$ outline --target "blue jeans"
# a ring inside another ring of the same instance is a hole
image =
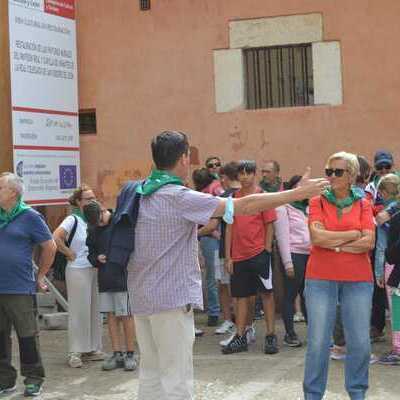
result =
[[[215,270],[219,261],[219,241],[216,239],[211,237],[205,236],[200,239],[200,244],[203,255],[205,259],[206,273],[207,292],[208,304],[208,316],[219,316],[220,312],[219,297],[218,292],[218,288],[215,276]]]
[[[363,282],[345,282],[307,279],[305,285],[305,294],[308,317],[308,344],[305,362],[305,373],[303,387],[305,400],[321,400],[326,389],[329,361],[329,349],[335,323],[337,303],[340,304],[347,349],[347,354],[345,364],[345,386],[351,400],[363,400],[368,387],[368,376],[371,346],[369,336],[373,283]]]
[[[378,226],[376,232],[376,242],[375,253],[374,266],[375,274],[376,278],[383,278],[384,276],[385,255],[385,251],[387,247],[388,243],[388,234],[382,226]]]

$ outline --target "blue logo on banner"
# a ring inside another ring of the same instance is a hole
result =
[[[20,177],[22,178],[23,176],[23,161],[19,161],[16,166],[16,174]]]
[[[75,165],[60,165],[59,167],[60,183],[60,189],[75,189],[77,186],[77,169]]]

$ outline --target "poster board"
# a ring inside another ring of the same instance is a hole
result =
[[[25,191],[24,199],[28,204],[35,205],[66,204],[67,199],[80,182],[79,122],[78,117],[78,89],[75,8],[75,0],[9,0],[9,32],[13,144],[13,156],[14,172],[24,179]]]

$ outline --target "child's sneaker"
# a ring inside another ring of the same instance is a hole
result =
[[[247,342],[246,335],[240,336],[237,333],[232,339],[226,346],[222,348],[222,353],[225,354],[231,354],[241,352],[248,351],[248,347]]]
[[[26,384],[25,386],[24,397],[35,397],[40,395],[42,388],[42,384],[38,384],[38,383],[36,384]]]
[[[136,370],[138,365],[135,353],[133,352],[127,352],[123,360],[124,366],[124,370],[127,371],[132,371]]]
[[[122,352],[114,352],[114,353],[105,359],[102,365],[102,369],[105,371],[110,371],[115,369],[124,367],[124,357]]]

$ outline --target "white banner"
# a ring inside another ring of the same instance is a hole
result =
[[[23,178],[26,188],[24,199],[32,205],[65,204],[68,197],[80,183],[77,65],[75,7],[75,0],[9,0],[10,58],[14,161],[15,172]]]

